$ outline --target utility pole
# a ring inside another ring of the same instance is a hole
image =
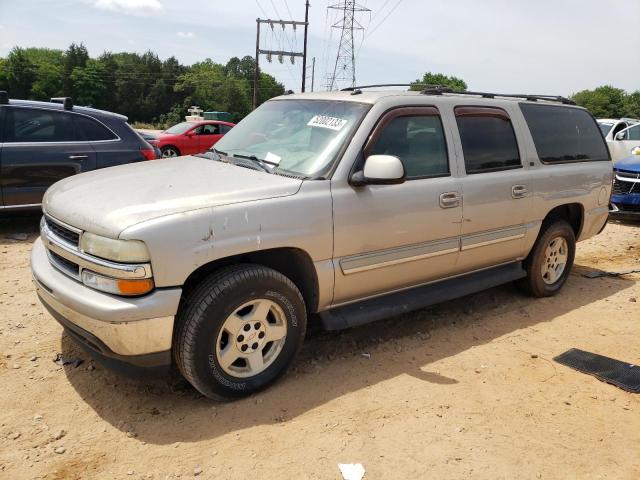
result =
[[[256,18],[257,26],[255,60],[255,66],[253,88],[253,109],[257,108],[258,100],[259,78],[259,57],[262,53],[267,56],[267,59],[270,63],[274,54],[280,63],[283,63],[283,57],[289,57],[293,65],[296,57],[302,57],[303,61],[302,70],[302,92],[305,92],[306,74],[307,40],[308,28],[309,23],[308,20],[309,0],[306,0],[305,18],[305,22],[268,19]],[[294,30],[299,26],[304,26],[304,47],[303,52],[284,51],[272,50],[265,50],[260,48],[260,38],[261,24],[268,24],[273,31],[275,25],[279,26],[284,30],[286,26],[291,26]]]
[[[314,90],[315,71],[315,63],[316,59],[314,56],[312,59],[312,72],[311,77],[312,75],[311,84],[311,92],[315,91]]]
[[[341,36],[335,63],[333,74],[329,79],[327,84],[328,90],[332,90],[344,86],[345,81],[349,87],[355,86],[355,59],[354,36],[354,30],[364,30],[363,26],[355,19],[356,13],[367,12],[371,10],[352,0],[344,0],[340,2],[329,6],[328,8],[342,11],[342,18],[332,26],[332,28],[341,29]]]
[[[307,48],[308,22],[309,6],[309,0],[306,0],[305,9],[304,45],[303,53],[302,76],[302,81],[301,92],[305,93],[306,75],[306,70]]]

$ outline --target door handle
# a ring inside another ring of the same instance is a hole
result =
[[[88,158],[88,155],[70,155],[68,158],[71,160],[82,160]]]
[[[528,192],[527,186],[525,185],[513,185],[511,190],[513,199],[523,198],[527,196]]]
[[[461,197],[458,192],[446,192],[439,195],[439,203],[441,208],[453,208],[459,206]]]

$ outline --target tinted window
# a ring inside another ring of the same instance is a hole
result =
[[[508,114],[502,109],[490,107],[456,107],[455,114],[461,140],[466,171],[469,174],[488,172],[520,167],[521,163],[515,134]]]
[[[5,121],[5,142],[58,142],[71,141],[75,140],[73,125],[69,114],[55,111],[25,108],[11,108],[7,110],[8,114]]]
[[[80,115],[74,115],[74,120],[76,124],[76,129],[80,140],[96,141],[117,139],[116,135],[100,123],[88,117]]]
[[[367,150],[368,155],[378,154],[391,155],[398,157],[403,162],[407,178],[416,178],[428,176],[445,175],[449,173],[447,150],[442,125],[439,116],[434,115],[397,116],[386,125],[372,147]]]
[[[221,132],[222,134],[226,134],[232,127],[228,125],[222,124],[220,126]]]
[[[520,104],[520,106],[532,136],[540,160],[548,163],[593,160],[609,160],[607,147],[595,121],[587,111],[576,108],[547,105]]]
[[[602,132],[603,136],[607,137],[606,136],[609,132],[612,129],[613,125],[612,123],[608,123],[598,122],[599,127]]]

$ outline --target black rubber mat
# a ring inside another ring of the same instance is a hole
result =
[[[614,385],[626,391],[633,393],[640,393],[640,366],[624,362],[607,357],[573,348],[554,358],[555,361],[587,374],[593,375],[600,380]]]

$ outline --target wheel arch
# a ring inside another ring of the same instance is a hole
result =
[[[221,268],[236,264],[259,264],[277,271],[288,277],[299,289],[303,297],[308,313],[314,313],[318,310],[319,291],[318,276],[313,261],[307,252],[299,248],[291,247],[282,247],[244,253],[228,257],[220,258],[201,266],[191,273],[184,283],[183,290],[183,298],[191,292],[203,279]]]
[[[579,203],[570,203],[559,205],[549,211],[543,220],[543,227],[552,223],[558,220],[566,220],[572,228],[574,232],[576,240],[580,237],[583,228],[584,220],[584,206]],[[543,232],[544,228],[540,230]]]

